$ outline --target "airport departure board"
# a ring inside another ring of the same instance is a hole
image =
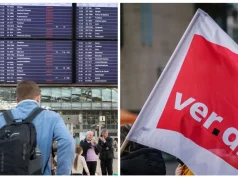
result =
[[[118,72],[118,9],[117,4],[113,3],[56,3],[19,3],[15,4],[3,3],[0,6],[0,84],[12,84],[17,83],[22,80],[33,80],[38,83],[67,83],[90,84],[117,84]]]
[[[118,57],[117,45],[118,47],[117,41],[88,41],[86,42],[78,42],[77,45],[77,58],[76,67],[77,65],[76,74],[76,79],[78,83],[117,83],[118,65]]]
[[[72,83],[72,43],[67,41],[48,41],[14,40],[0,40],[0,83],[16,83],[22,80],[33,80],[38,83]]]
[[[78,36],[76,37],[85,39],[89,38],[110,39],[117,39],[118,31],[118,9],[117,4],[109,3],[90,3],[82,4],[84,3],[81,3],[77,4],[77,28]]]
[[[72,4],[14,4],[0,5],[0,37],[9,38],[68,38],[72,38]]]

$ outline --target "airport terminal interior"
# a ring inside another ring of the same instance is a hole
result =
[[[52,110],[60,114],[64,120],[68,128],[74,135],[77,142],[79,141],[80,136],[84,137],[85,132],[89,130],[93,130],[99,134],[99,127],[108,129],[111,136],[117,139],[118,114],[117,110],[118,106],[118,92],[117,88],[106,88],[65,87],[42,87],[41,90],[41,107],[43,108]],[[2,111],[16,107],[16,91],[15,87],[2,87],[0,90],[0,110]],[[105,122],[100,122],[100,116],[105,116]],[[98,137],[99,135],[95,135]]]
[[[90,130],[94,131],[96,139],[100,135],[101,129],[105,128],[109,130],[109,135],[117,139],[118,115],[118,82],[118,7],[117,3],[17,3],[13,4],[1,3],[0,8],[0,111],[2,111],[16,107],[16,84],[22,80],[32,80],[39,84],[41,89],[41,107],[52,110],[60,114],[64,120],[66,125],[74,136],[77,143],[85,137],[86,131]]]

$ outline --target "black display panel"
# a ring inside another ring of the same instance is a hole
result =
[[[78,3],[77,6],[77,18],[76,16],[77,24],[77,38],[80,39],[117,39],[118,35],[118,5],[113,3],[85,3],[87,4],[82,3]]]
[[[40,4],[0,4],[0,38],[48,38],[46,39],[52,38],[56,38],[67,39],[72,38],[72,4],[68,3],[69,4],[52,4],[48,3],[44,4],[42,3]]]
[[[118,32],[118,8],[116,3],[89,3],[85,4],[65,3],[37,3],[27,4],[20,3],[18,4],[0,4],[0,83],[7,84],[17,83],[22,80],[33,80],[38,83],[65,83],[96,84],[100,83],[107,84],[117,84],[118,72],[118,48],[117,44]]]
[[[77,42],[76,71],[76,82],[79,83],[117,83],[118,69],[118,42],[116,41],[79,41]]]
[[[72,41],[44,41],[22,40],[0,40],[0,83],[16,83],[22,80],[33,80],[38,83],[72,83]]]

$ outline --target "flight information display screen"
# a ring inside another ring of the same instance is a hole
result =
[[[72,38],[72,3],[64,4],[42,3],[40,4],[0,4],[0,38],[63,38],[61,39],[68,38]]]
[[[62,83],[95,84],[99,83],[110,84],[116,84],[118,76],[118,7],[117,3],[17,3],[13,4],[7,3],[0,3],[0,84],[13,84],[25,80],[32,80],[38,83]]]
[[[77,44],[76,70],[76,82],[79,83],[117,83],[118,65],[118,45],[117,41],[78,41]]]
[[[44,41],[22,40],[0,40],[0,83],[16,83],[22,80],[33,80],[38,83],[72,83],[72,41]]]
[[[117,39],[118,35],[118,9],[117,4],[111,3],[85,3],[87,4],[82,3],[78,3],[77,6],[77,18],[76,16],[77,22],[77,38],[86,39],[86,38],[105,39]]]

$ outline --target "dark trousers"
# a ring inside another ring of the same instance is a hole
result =
[[[113,159],[107,159],[105,160],[101,160],[101,167],[102,175],[113,175],[113,164],[112,166],[113,162]]]
[[[97,161],[87,161],[86,164],[87,162],[87,166],[89,170],[90,174],[90,176],[95,176],[96,169],[97,165]],[[84,169],[83,171],[83,175],[87,175]]]

